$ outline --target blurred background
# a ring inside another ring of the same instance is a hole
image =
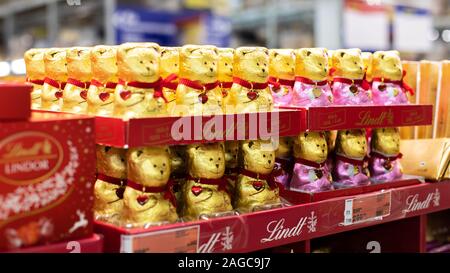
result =
[[[326,47],[330,49],[357,47],[367,51],[398,49],[405,60],[435,60],[450,59],[450,0],[248,0],[96,0],[0,0],[0,77],[9,77],[20,76],[26,73],[22,57],[25,50],[34,47],[50,47],[87,46],[99,44],[118,44],[129,41],[153,41],[162,45],[173,46],[189,43],[204,44],[212,44],[222,47],[236,47],[244,45],[257,45],[275,48]]]

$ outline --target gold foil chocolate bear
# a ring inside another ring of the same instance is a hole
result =
[[[97,179],[95,183],[94,190],[95,201],[94,206],[95,217],[108,218],[112,216],[121,214],[123,206],[123,196],[127,176],[125,156],[127,150],[112,147],[97,145],[96,149],[97,163]]]
[[[154,43],[126,43],[119,46],[117,53],[118,76],[119,82],[115,90],[114,111],[114,115],[125,119],[137,117],[158,116],[167,114],[167,103],[161,89],[160,68],[160,48],[158,44]]]
[[[219,83],[222,93],[223,98],[226,98],[228,95],[231,87],[233,83],[233,67],[234,49],[230,48],[218,48],[219,55],[218,68],[218,77]],[[225,104],[222,105],[225,107]],[[226,111],[226,109],[223,110]]]
[[[172,109],[175,104],[176,96],[176,90],[178,85],[179,63],[179,55],[180,47],[161,47],[161,61],[160,74],[162,78],[163,92],[168,102],[167,106],[170,114]]]
[[[242,153],[241,157],[242,161],[241,169],[237,182],[235,192],[235,207],[244,212],[249,212],[263,205],[280,203],[279,194],[279,190],[272,175],[275,162],[275,150],[272,143],[269,141],[255,140],[247,140],[240,143],[240,149]]]
[[[209,215],[224,212],[231,211],[232,209],[230,198],[226,190],[226,181],[224,177],[225,165],[225,156],[223,143],[211,143],[207,144],[192,144],[187,147],[188,163],[188,171],[189,175],[183,189],[183,199],[184,205],[183,209],[185,217],[195,219],[202,215]]]
[[[66,54],[67,66],[68,80],[63,92],[62,102],[62,111],[82,114],[87,112],[87,94],[92,76],[90,53],[90,47],[74,47],[67,49]]]
[[[46,50],[44,55],[44,59],[46,78],[45,78],[41,96],[41,109],[45,110],[58,111],[61,109],[61,99],[63,95],[63,91],[67,80],[67,73],[66,48],[51,48]]]
[[[117,47],[113,46],[98,45],[91,49],[90,56],[92,71],[92,78],[87,97],[87,102],[88,106],[87,111],[89,115],[110,116],[113,114],[114,100],[114,93],[117,83]]]
[[[26,71],[27,81],[33,85],[33,89],[31,93],[31,109],[40,109],[41,105],[41,98],[42,90],[44,82],[45,74],[45,70],[44,57],[45,49],[38,49],[34,48],[36,49],[31,49],[25,52],[24,56],[24,60],[26,65]]]
[[[180,49],[180,65],[179,76],[180,78],[176,93],[176,107],[172,110],[172,115],[201,114],[207,114],[220,113],[222,110],[222,95],[217,78],[218,58],[218,49],[213,46],[207,46],[185,45]]]
[[[246,112],[271,111],[273,107],[273,98],[268,86],[269,64],[269,53],[267,48],[261,47],[239,47],[234,52],[233,75],[234,75],[233,84],[229,94],[224,102],[227,106],[234,106],[237,113]]]
[[[168,146],[151,146],[153,147],[135,148],[130,148],[127,153],[127,166],[128,176],[127,185],[124,194],[123,222],[138,225],[165,222],[175,222],[177,218],[175,198],[172,191],[172,186],[170,181],[171,165],[170,154]]]

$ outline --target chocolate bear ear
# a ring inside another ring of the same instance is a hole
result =
[[[305,132],[304,135],[305,139],[308,135],[308,133]]]
[[[111,148],[112,147],[106,146],[104,148],[106,154]]]
[[[341,59],[343,56],[344,58],[345,52],[341,52],[340,55]]]
[[[347,135],[349,135],[350,131],[348,130],[346,130],[345,133]]]
[[[197,151],[200,147],[201,146],[196,146],[195,148]]]
[[[248,144],[248,147],[251,148],[252,148],[253,144],[254,146],[254,141],[250,141]]]
[[[274,52],[273,56],[276,58],[279,54],[278,52]]]
[[[383,54],[380,56],[383,61],[385,56],[385,55]]]
[[[306,57],[307,55],[308,57],[313,53],[311,51],[307,51],[306,53]]]
[[[137,157],[138,157],[144,152],[142,150],[138,150],[137,153]]]

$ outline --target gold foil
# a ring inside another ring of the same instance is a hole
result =
[[[426,179],[439,180],[446,176],[446,171],[447,171],[450,159],[450,138],[440,138],[438,139],[427,139],[405,140],[401,140],[400,149],[403,155],[402,162],[403,169],[405,174],[424,176]]]
[[[94,211],[96,216],[105,217],[109,217],[113,215],[120,215],[123,207],[123,192],[124,188],[104,181],[100,179],[97,179],[94,189],[95,202],[94,203]],[[97,145],[96,149],[97,163],[97,172],[114,178],[122,179],[126,179],[127,176],[125,156],[126,150],[118,148]]]
[[[332,62],[332,67],[334,70],[333,77],[340,77],[344,78],[357,80],[358,79],[363,79],[365,73],[364,69],[364,65],[361,54],[361,50],[356,48],[351,49],[341,49],[333,51]],[[374,77],[376,75],[371,75]]]
[[[326,140],[324,132],[301,132],[294,140],[294,147],[293,149],[295,158],[300,158],[319,163],[323,163],[327,159],[328,153],[328,149]]]
[[[367,143],[364,129],[354,129],[350,130],[342,130],[338,131],[336,139],[335,148],[336,153],[340,154],[347,157],[355,159],[363,159],[367,154],[368,147]]]
[[[328,58],[327,49],[323,48],[303,48],[295,50],[295,56],[296,60],[295,65],[295,75],[307,78],[314,81],[322,81],[327,79],[329,68],[329,63],[330,63]]]
[[[46,76],[56,81],[60,84],[67,81],[67,71],[66,48],[50,48],[45,51],[44,58],[45,70]],[[55,94],[63,91],[61,88],[55,87],[48,84],[44,83],[41,96],[41,108],[44,110],[59,111],[61,108],[61,101]]]
[[[219,179],[223,177],[225,169],[225,164],[224,143],[213,143],[209,144],[192,144],[187,147],[188,163],[188,174],[195,179],[187,179],[183,189],[183,198],[184,202],[183,211],[183,215],[190,219],[195,219],[202,215],[206,215],[223,212],[231,211],[232,209],[230,198],[226,191],[220,190],[218,185],[211,185],[198,183],[198,178],[213,179]]]
[[[165,187],[169,180],[171,171],[171,165],[170,152],[168,146],[151,146],[153,147],[135,148],[130,148],[127,153],[127,163],[128,179],[145,187]],[[172,222],[176,221],[178,217],[175,208],[169,199],[164,198],[165,192],[147,193],[127,186],[124,195],[124,200],[123,219],[125,223],[140,224],[156,223],[161,222]]]
[[[44,80],[45,76],[45,70],[44,57],[45,49],[39,49],[35,48],[29,50],[25,52],[24,57],[26,68],[26,73],[27,79],[32,80]],[[31,109],[38,109],[41,107],[41,103],[42,85],[33,84],[33,89],[31,93]]]
[[[391,128],[377,128],[372,130],[371,146],[372,150],[380,153],[386,156],[397,156],[400,152],[400,137],[398,128],[394,128],[390,127]]]

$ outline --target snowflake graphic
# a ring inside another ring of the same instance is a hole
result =
[[[438,189],[436,189],[434,194],[433,197],[433,206],[436,207],[440,205],[440,193]]]
[[[317,218],[314,211],[312,211],[310,216],[307,219],[307,223],[308,233],[316,232]]]
[[[232,249],[232,245],[234,237],[234,235],[229,226],[227,226],[225,231],[222,235],[221,240],[222,249],[223,251],[230,250]]]

